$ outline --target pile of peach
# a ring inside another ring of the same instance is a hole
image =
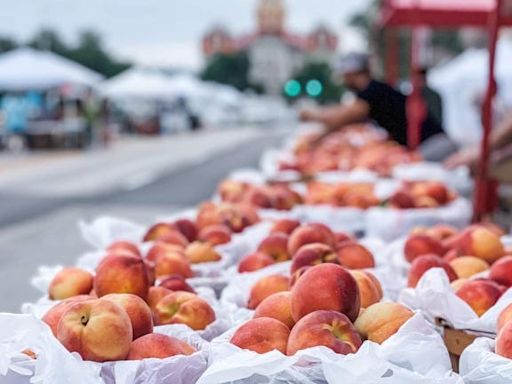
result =
[[[465,301],[475,312],[479,317],[495,305],[501,296],[512,284],[512,250],[504,248],[500,238],[503,234],[501,229],[491,224],[481,224],[471,226],[461,231],[445,225],[438,225],[431,228],[417,228],[407,239],[404,246],[404,254],[406,259],[410,264],[408,275],[408,287],[415,287],[425,272],[432,268],[442,268],[446,273],[458,297]]]
[[[389,176],[396,165],[421,161],[421,157],[418,153],[410,151],[394,142],[379,139],[356,143],[352,140],[336,140],[333,136],[338,134],[332,134],[318,142],[316,135],[308,135],[300,138],[294,150],[294,159],[279,162],[279,170],[285,171],[290,170],[299,172],[306,175],[313,175],[320,172],[335,171],[350,171],[360,169],[369,170],[383,176]]]
[[[275,222],[268,235],[259,245],[256,251],[245,256],[238,265],[238,271],[242,273],[255,271],[276,263],[291,260],[291,267],[290,274],[297,277],[313,266],[324,263],[334,263],[339,264],[349,269],[375,268],[375,261],[372,253],[365,247],[357,242],[352,236],[342,232],[334,232],[325,225],[318,223],[302,224],[298,221],[290,219],[280,219]]]
[[[388,206],[400,209],[429,208],[437,208],[448,204],[457,198],[457,194],[441,182],[433,181],[417,181],[413,182],[403,182],[401,187],[391,196],[388,202]]]
[[[356,353],[365,339],[378,343],[382,343],[395,333],[414,313],[396,302],[380,302],[382,295],[380,283],[371,273],[363,271],[351,271],[337,264],[328,262],[309,267],[303,273],[290,278],[283,275],[270,275],[260,280],[252,287],[248,306],[255,309],[253,319],[239,326],[229,341],[238,347],[261,353],[269,352],[275,349],[287,355],[292,355],[303,349],[319,346],[324,346],[340,354]]]

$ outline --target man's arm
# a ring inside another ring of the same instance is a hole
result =
[[[333,106],[312,110],[305,110],[301,112],[301,119],[304,121],[309,121],[322,123],[325,126],[327,131],[330,132],[337,130],[347,125],[361,122],[367,120],[369,116],[370,108],[367,102],[361,99],[357,99],[349,104],[345,104]]]

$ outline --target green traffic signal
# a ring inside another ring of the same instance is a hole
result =
[[[315,79],[311,80],[309,80],[306,85],[306,91],[309,96],[313,97],[317,97],[321,95],[323,91],[323,86],[321,82]]]
[[[301,93],[302,89],[301,84],[296,80],[290,80],[285,84],[284,89],[285,94],[289,97],[296,97]]]

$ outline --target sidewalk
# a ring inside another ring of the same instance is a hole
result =
[[[108,148],[81,152],[72,151],[31,153],[15,156],[4,154],[0,155],[0,190],[35,196],[89,196],[93,194],[106,193],[116,189],[129,190],[148,184],[157,179],[163,173],[168,173],[185,165],[200,163],[212,156],[269,133],[265,130],[240,128],[161,137],[124,137]]]

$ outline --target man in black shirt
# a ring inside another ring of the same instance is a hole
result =
[[[406,96],[392,87],[372,78],[368,56],[363,54],[350,54],[341,60],[338,70],[342,75],[345,86],[355,94],[356,98],[353,102],[314,110],[305,110],[301,112],[301,119],[305,121],[316,121],[324,124],[326,128],[326,134],[344,127],[344,126],[365,121],[372,120],[387,131],[392,139],[403,145],[407,144]],[[428,117],[425,123],[429,125],[422,130],[422,142],[442,132],[441,126]]]

